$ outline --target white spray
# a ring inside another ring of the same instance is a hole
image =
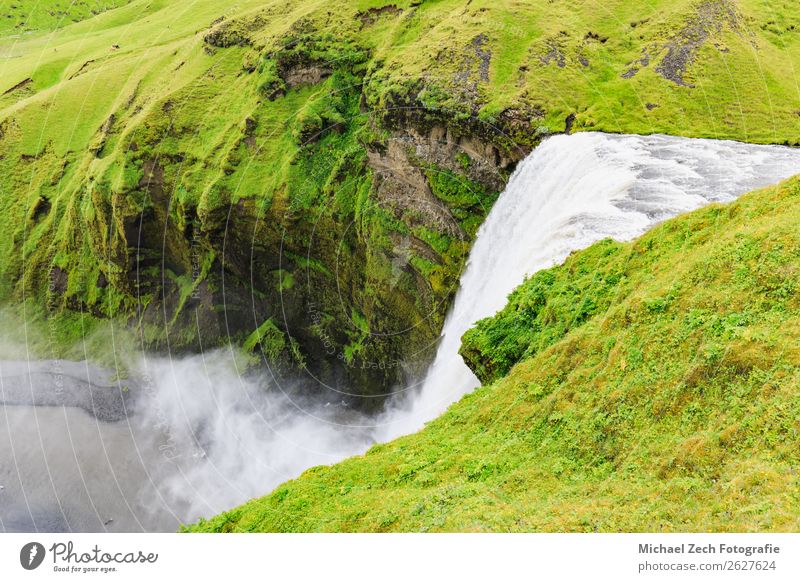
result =
[[[53,475],[67,475],[88,454],[96,474],[87,479],[88,468],[70,479],[71,495],[58,494],[62,485],[53,483],[68,527],[79,529],[150,529],[174,529],[178,523],[217,513],[269,490],[313,465],[328,464],[365,451],[371,444],[417,430],[479,384],[458,354],[461,336],[471,325],[503,308],[507,295],[529,275],[563,260],[568,254],[604,238],[631,239],[659,221],[714,201],[727,201],[743,193],[800,172],[800,151],[777,147],[657,136],[645,137],[584,134],[551,137],[522,161],[479,231],[452,310],[446,320],[435,360],[420,388],[405,390],[377,419],[299,399],[281,387],[265,388],[261,380],[242,378],[225,351],[179,359],[145,359],[140,368],[152,380],[137,401],[135,414],[122,423],[100,424],[86,415],[68,418],[69,440],[55,436],[44,444],[56,464],[58,447],[72,441],[84,442],[80,455],[67,448],[61,455],[67,465]],[[6,412],[9,431],[0,430],[0,453],[4,446],[2,434],[20,435],[32,424],[22,416],[16,421]],[[63,506],[70,498],[85,508],[83,522],[74,516],[81,510]],[[5,525],[13,518],[24,528],[25,520],[1,515]],[[42,478],[34,472],[27,477],[31,483]],[[53,418],[48,426],[64,421]]]
[[[725,202],[756,188],[774,183],[800,172],[800,151],[782,147],[664,136],[634,136],[585,133],[549,138],[521,162],[478,233],[452,309],[445,323],[437,354],[420,390],[399,401],[385,417],[377,439],[382,441],[415,431],[440,414],[452,403],[480,384],[458,354],[462,335],[479,320],[492,315],[504,306],[508,295],[529,275],[563,261],[569,254],[607,237],[622,241],[633,239],[656,223],[711,202]]]

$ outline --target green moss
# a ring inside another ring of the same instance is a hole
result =
[[[258,349],[269,362],[276,362],[287,347],[286,335],[273,323],[272,319],[268,319],[255,330],[244,342],[242,346],[245,351],[253,353]]]
[[[512,293],[505,308],[495,316],[482,320],[464,335],[461,354],[483,382],[490,382],[505,375],[516,363],[545,349],[599,313],[605,312],[613,302],[624,298],[630,291],[632,283],[626,274],[628,257],[623,258],[625,245],[607,239],[570,259],[565,265],[538,272]],[[666,301],[659,297],[647,305],[651,311],[666,307]]]
[[[478,183],[447,170],[432,166],[427,170],[426,175],[432,191],[435,196],[447,204],[455,218],[461,227],[470,237],[474,237],[480,225],[499,194],[487,192],[486,188]]]

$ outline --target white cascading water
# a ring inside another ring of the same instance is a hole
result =
[[[215,514],[270,490],[315,464],[331,463],[364,451],[372,444],[417,430],[479,384],[458,354],[462,334],[477,321],[503,308],[508,294],[528,275],[561,261],[570,253],[608,236],[622,241],[635,237],[659,221],[714,201],[724,201],[800,172],[800,151],[779,147],[658,136],[642,137],[583,133],[549,138],[521,163],[480,229],[433,364],[421,388],[408,390],[378,419],[293,398],[257,379],[241,377],[225,351],[173,359],[145,358],[138,370],[153,380],[138,398],[132,415],[118,422],[102,423],[75,407],[0,406],[0,524],[0,530],[99,531],[175,530],[180,523]],[[7,397],[16,368],[0,362],[0,397]],[[27,384],[42,383],[41,377],[28,373]]]
[[[800,172],[800,151],[778,146],[749,145],[736,142],[672,137],[660,135],[644,136],[583,133],[550,137],[521,162],[478,233],[452,309],[445,323],[437,354],[420,390],[397,404],[386,417],[378,439],[383,441],[418,430],[428,421],[440,415],[452,403],[477,387],[480,383],[458,354],[462,335],[480,319],[493,315],[504,306],[508,295],[529,275],[563,261],[569,254],[607,237],[622,241],[633,239],[660,221],[712,202],[725,202],[751,190],[779,181]]]

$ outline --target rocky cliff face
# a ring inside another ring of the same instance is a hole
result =
[[[359,82],[339,94],[342,118],[296,131],[298,178],[287,186],[298,191],[275,190],[269,203],[245,198],[212,209],[174,206],[174,200],[163,194],[179,187],[166,177],[162,165],[184,158],[183,152],[167,161],[157,155],[142,161],[143,174],[136,187],[148,200],[145,207],[124,210],[117,266],[121,277],[113,281],[128,296],[149,298],[134,323],[144,327],[150,349],[199,349],[232,340],[263,356],[266,363],[287,372],[303,369],[315,381],[341,393],[343,398],[384,395],[423,372],[434,355],[435,345],[475,233],[523,150],[503,151],[486,135],[476,135],[468,128],[448,127],[447,113],[431,119],[381,117],[364,104],[363,85],[354,73],[299,60],[278,78],[287,91],[312,91],[327,79],[334,83],[342,76]],[[263,122],[256,108],[242,130],[241,158],[232,162],[232,174],[259,156],[258,139]],[[265,100],[272,104],[292,96],[272,93]],[[357,399],[363,406],[379,405],[381,398]],[[310,195],[308,201],[297,202],[297,193]],[[324,87],[322,100],[330,99],[330,87]],[[120,200],[111,213],[127,206]]]
[[[292,31],[274,51],[251,47],[250,34],[265,24],[257,18],[215,23],[203,38],[203,51],[216,62],[199,80],[148,105],[136,89],[96,131],[86,165],[104,160],[113,147],[114,160],[81,184],[59,220],[71,243],[48,268],[48,257],[35,255],[43,269],[28,282],[32,291],[47,286],[51,306],[123,320],[141,333],[143,348],[162,351],[201,350],[230,341],[244,346],[280,373],[303,376],[369,408],[427,367],[475,233],[524,149],[510,147],[508,137],[473,118],[458,121],[453,111],[431,111],[412,94],[402,95],[403,107],[375,109],[370,94],[369,51],[356,44],[321,38],[316,30]],[[234,108],[224,109],[226,83],[234,83],[244,96]],[[203,124],[219,126],[208,149]]]

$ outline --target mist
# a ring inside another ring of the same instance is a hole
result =
[[[309,467],[331,463],[365,451],[374,441],[375,419],[349,409],[344,404],[304,395],[300,383],[274,381],[268,373],[245,374],[233,351],[221,349],[210,353],[171,359],[147,357],[140,362],[138,376],[146,379],[134,404],[133,431],[146,436],[148,449],[159,451],[161,459],[153,468],[152,475],[161,493],[187,521],[220,512],[248,499],[265,494],[281,483],[296,476]]]
[[[479,383],[458,355],[461,335],[478,320],[502,309],[507,295],[529,275],[561,261],[570,253],[607,237],[628,241],[660,221],[711,202],[722,202],[800,172],[800,152],[786,148],[658,136],[612,136],[598,133],[551,137],[521,162],[478,233],[454,303],[445,323],[436,357],[425,378],[398,390],[380,413],[369,416],[348,407],[334,391],[309,390],[306,378],[278,380],[268,369],[249,370],[233,347],[180,358],[137,354],[124,361],[122,378],[91,366],[26,360],[27,346],[13,339],[0,341],[8,358],[0,364],[0,528],[9,531],[173,531],[183,524],[216,514],[269,491],[313,466],[330,464],[365,451],[372,445],[418,430]],[[103,417],[123,419],[107,423],[98,418],[97,383],[120,398],[104,400]]]

